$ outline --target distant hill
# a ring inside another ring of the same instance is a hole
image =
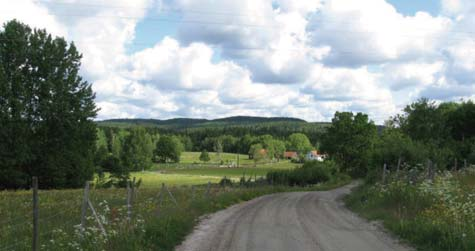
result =
[[[215,127],[234,126],[257,126],[290,125],[301,126],[315,124],[323,125],[328,123],[310,123],[302,119],[282,117],[263,117],[241,116],[232,116],[234,117],[229,117],[210,120],[206,119],[178,118],[164,120],[154,119],[111,119],[96,122],[101,126],[118,127],[144,126],[149,127],[156,127],[164,129],[175,129],[175,130],[191,128]]]

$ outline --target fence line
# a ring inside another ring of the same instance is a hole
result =
[[[38,179],[33,178],[32,188],[32,218],[24,218],[24,220],[7,227],[24,226],[32,227],[31,236],[21,234],[22,239],[11,238],[12,243],[3,243],[8,246],[0,246],[0,251],[7,250],[23,249],[31,244],[31,249],[35,251],[39,250],[44,237],[49,235],[59,229],[66,227],[66,231],[80,227],[80,238],[83,238],[86,229],[88,210],[92,215],[94,224],[98,226],[100,231],[105,238],[108,238],[107,230],[103,224],[102,219],[95,207],[91,199],[90,188],[90,183],[86,182],[81,200],[82,204],[78,202],[79,208],[76,206],[66,208],[59,208],[58,211],[42,217],[41,209],[39,201],[42,193],[39,193],[38,183]],[[175,186],[169,187],[163,183],[158,195],[146,198],[142,201],[135,203],[138,194],[135,185],[137,183],[128,181],[125,197],[125,203],[127,222],[131,223],[133,219],[133,208],[137,208],[139,213],[142,204],[155,204],[158,211],[171,206],[178,207],[182,201],[178,201],[174,194],[183,193],[181,199],[185,198],[188,203],[198,199],[210,200],[214,197],[226,192],[227,183],[217,184],[211,184],[211,182],[201,185],[191,185],[191,193],[183,190],[189,186],[183,186],[178,191]],[[39,232],[44,229],[40,226],[51,219],[71,213],[75,209],[79,209],[80,218],[72,217],[68,220],[62,221],[57,227],[50,224],[47,226],[55,229],[44,232]],[[248,186],[247,181],[246,184],[240,184],[237,186],[230,185],[237,189],[251,189],[255,186]],[[97,199],[101,197],[101,193],[91,196]],[[22,219],[20,217],[3,222],[12,222],[17,219]],[[13,236],[11,230],[6,230],[9,236]],[[22,231],[26,233],[26,228],[21,227]],[[254,175],[254,181],[258,177]],[[147,214],[152,212],[147,210]],[[73,231],[71,236],[75,236]],[[109,201],[103,200],[107,203]]]

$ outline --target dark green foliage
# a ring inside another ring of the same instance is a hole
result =
[[[401,129],[414,140],[418,141],[427,142],[440,138],[441,139],[446,139],[447,133],[444,121],[444,114],[438,108],[434,101],[431,101],[425,98],[423,98],[409,105],[404,109],[404,119],[401,125]]]
[[[0,34],[0,122],[1,126],[0,133],[0,188],[23,188],[29,186],[31,176],[38,176],[41,188],[83,187],[85,181],[92,178],[94,170],[94,154],[96,135],[96,126],[92,119],[97,115],[91,85],[78,76],[81,57],[74,44],[68,45],[63,38],[54,38],[43,30],[32,30],[27,26],[16,21],[11,21],[6,24]]]
[[[339,171],[339,167],[335,162],[329,161],[322,162],[314,161],[305,162],[304,166],[291,170],[285,170],[269,172],[266,177],[268,181],[272,184],[278,185],[301,186],[311,185],[320,183],[328,181],[337,175]]]
[[[110,173],[109,181],[107,182],[108,186],[125,187],[130,177],[130,171],[126,166],[121,163],[120,159],[114,156],[109,156],[103,163],[103,170]]]
[[[322,139],[322,150],[326,152],[341,165],[343,171],[347,172],[355,177],[363,177],[367,173],[371,155],[373,150],[373,145],[377,135],[377,129],[373,122],[369,120],[366,114],[359,113],[355,115],[350,112],[336,112],[331,125],[327,132]]]
[[[210,161],[210,157],[208,152],[205,150],[203,150],[200,155],[199,160],[200,158],[200,161],[206,162]]]
[[[125,138],[122,148],[121,158],[124,166],[126,166],[129,170],[134,171],[149,169],[152,165],[152,161],[154,146],[152,145],[152,141],[150,135],[148,135],[143,127],[135,127],[130,130],[130,134]]]
[[[170,161],[175,162],[179,162],[180,160],[180,156],[184,149],[184,148],[181,141],[175,136],[162,136],[157,143],[154,153],[159,162],[168,162]]]
[[[211,120],[179,119],[163,120],[123,119],[98,122],[99,125],[104,128],[128,128],[138,125],[146,127],[147,132],[152,135],[160,133],[169,135],[188,136],[193,144],[192,151],[200,151],[204,149],[208,151],[213,151],[214,141],[219,138],[223,145],[223,151],[244,154],[248,153],[250,145],[263,142],[257,142],[257,137],[261,135],[272,135],[274,139],[285,140],[293,133],[302,133],[306,135],[312,143],[318,142],[322,134],[329,125],[329,123],[310,123],[302,120],[289,118],[265,118],[243,117],[234,117],[225,119]]]
[[[401,132],[401,130],[393,128],[386,128],[376,140],[372,158],[372,164],[377,167],[381,167],[386,163],[389,170],[396,170],[399,161],[400,169],[402,164],[413,166],[420,163],[424,163],[427,159],[429,154],[428,148],[424,145],[414,141],[408,136]]]

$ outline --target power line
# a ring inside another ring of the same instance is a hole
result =
[[[271,18],[272,20],[277,16],[264,15],[260,15],[250,14],[244,13],[244,14],[232,12],[215,12],[207,10],[197,10],[189,9],[185,10],[167,9],[160,9],[159,12],[162,13],[180,13],[184,14],[189,13],[194,13],[206,15],[222,15],[228,17],[232,16],[251,17],[260,17]],[[34,2],[39,3],[62,5],[72,5],[76,6],[97,7],[105,8],[124,9],[136,9],[149,10],[153,8],[148,7],[138,7],[131,5],[113,5],[97,4],[83,3],[61,2],[56,1],[34,0]],[[117,16],[117,18],[138,19],[161,19],[166,22],[180,22],[180,20],[166,20],[162,18],[152,17],[127,17],[125,16],[121,17]],[[357,23],[354,21],[346,21],[338,20],[338,21],[327,18],[321,21],[325,23],[350,24]],[[280,28],[281,26],[260,25],[248,24],[226,24],[229,25],[241,25],[246,26],[261,27]],[[475,32],[465,31],[445,31],[451,33],[470,34],[474,36]],[[198,20],[189,20],[192,22],[199,22],[209,24],[224,24],[219,22],[206,22]],[[416,30],[426,30],[431,31],[431,29],[425,28],[417,28],[416,26]],[[370,25],[374,23],[368,23],[365,25]],[[306,28],[313,28],[310,26]],[[55,16],[61,16],[60,14]],[[106,18],[110,18],[109,16]]]
[[[168,8],[170,9],[158,9],[157,11],[161,13],[165,13],[169,12],[172,13],[181,13],[185,14],[187,13],[204,14],[224,16],[232,16],[253,17],[261,17],[272,18],[276,16],[264,15],[247,14],[243,14],[232,12],[218,12],[206,10],[189,9],[185,10],[180,10],[174,9]],[[76,6],[95,7],[105,8],[122,9],[128,9],[147,10],[151,10],[154,8],[148,7],[138,7],[131,5],[110,5],[100,4],[80,3],[64,2],[50,1],[38,0],[34,0],[34,2],[38,3],[64,5],[72,5]]]
[[[134,20],[139,21],[146,20],[154,22],[183,23],[190,24],[203,25],[226,26],[242,27],[243,26],[248,28],[263,29],[280,29],[283,27],[279,25],[265,25],[244,23],[234,22],[231,23],[227,22],[220,22],[184,19],[175,19],[156,17],[144,17],[130,16],[108,15],[96,15],[74,14],[50,13],[52,14],[44,14],[44,16],[61,17],[74,18],[78,18],[107,19],[119,19]],[[332,29],[322,28],[321,31],[334,32],[348,33],[365,34],[378,34],[377,31],[360,31],[340,29]],[[421,35],[408,33],[403,34],[400,33],[395,36],[400,37],[407,37],[411,38],[418,37],[423,38],[426,36],[422,34]],[[445,33],[453,34],[457,34],[469,36],[474,36],[475,32],[449,31],[445,31]],[[314,29],[316,30],[322,27],[315,25],[306,26],[306,29]],[[464,38],[457,38],[451,37],[446,40],[452,40],[456,41],[465,40]],[[440,37],[447,38],[439,34],[439,36],[432,36],[435,37]],[[4,13],[10,13],[9,11]],[[428,31],[430,30],[424,29]]]

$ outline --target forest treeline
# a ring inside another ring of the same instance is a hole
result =
[[[475,164],[475,105],[473,101],[451,102],[435,102],[424,97],[404,108],[401,114],[395,115],[386,121],[384,129],[379,131],[367,115],[360,113],[354,114],[350,112],[337,112],[332,120],[332,124],[322,138],[321,144],[322,150],[330,154],[331,158],[338,162],[343,170],[355,177],[366,177],[373,180],[382,170],[385,163],[389,171],[411,167],[425,168],[428,161],[435,167],[440,170],[454,169],[471,164]]]

